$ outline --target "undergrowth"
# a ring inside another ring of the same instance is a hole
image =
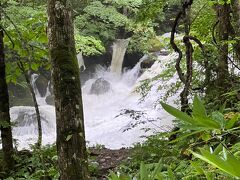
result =
[[[204,106],[202,101],[197,97],[195,96],[191,115],[189,115],[180,111],[175,108],[163,103],[161,104],[165,110],[176,118],[176,127],[174,131],[168,132],[162,132],[152,136],[148,137],[147,141],[142,144],[136,144],[135,146],[130,160],[119,166],[117,172],[111,172],[109,176],[109,180],[130,180],[134,179],[138,180],[154,180],[177,179],[192,180],[205,179],[210,180],[214,179],[219,180],[224,180],[239,179],[240,177],[239,167],[240,161],[240,144],[239,140],[240,130],[240,114],[236,112],[225,113],[224,108],[208,113]]]

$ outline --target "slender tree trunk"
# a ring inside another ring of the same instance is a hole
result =
[[[57,141],[58,163],[60,171],[60,180],[89,180],[87,164],[87,156],[85,142],[84,124],[83,115],[83,109],[81,93],[79,70],[77,61],[74,37],[74,31],[72,19],[72,10],[70,2],[67,0],[48,0],[48,14],[49,18],[48,23],[48,33],[50,57],[52,65],[53,74],[52,74],[54,89],[56,113],[57,131]]]
[[[40,112],[36,97],[36,95],[34,91],[33,87],[30,81],[30,79],[28,73],[25,69],[24,65],[23,64],[21,60],[20,62],[19,60],[18,65],[22,72],[24,76],[26,81],[31,94],[35,109],[36,113],[38,129],[38,139],[36,144],[38,148],[41,148],[42,142],[42,128]]]
[[[218,88],[225,91],[227,89],[228,85],[227,86],[229,74],[228,69],[228,44],[227,42],[229,37],[230,19],[230,9],[229,4],[225,3],[225,4],[217,6],[217,11],[219,23],[218,26],[219,48],[218,68],[217,79],[217,84]]]
[[[37,120],[38,130],[38,134],[37,147],[41,148],[42,142],[42,130],[41,119],[39,107],[37,102],[36,95],[33,88],[32,84],[30,82],[28,74],[25,73],[25,78],[27,83],[30,90],[30,92],[32,96],[33,101],[36,113]]]
[[[186,112],[190,111],[189,110],[189,106],[188,97],[191,86],[192,80],[192,74],[193,66],[192,68],[193,56],[193,48],[189,38],[190,28],[190,16],[191,4],[187,6],[187,7],[183,9],[184,23],[185,37],[184,35],[183,41],[185,45],[186,51],[185,49],[186,63],[187,70],[185,78],[184,87],[183,91],[180,93],[181,107],[181,111]]]
[[[35,109],[36,113],[38,129],[38,137],[37,144],[36,144],[38,148],[41,148],[42,142],[42,128],[40,112],[39,107],[37,101],[36,95],[33,88],[32,84],[31,84],[29,76],[23,65],[21,61],[20,60],[19,66],[22,71],[23,75],[24,73],[25,79],[26,81],[31,94]]]
[[[29,75],[28,74],[24,68],[23,64],[22,66],[22,72],[24,73],[25,79],[27,83],[29,89],[32,96],[34,106],[36,113],[37,120],[38,130],[38,134],[37,147],[40,148],[41,148],[42,144],[42,126],[40,112],[39,107],[37,101],[36,95],[34,91],[33,86],[30,81]]]
[[[6,164],[7,169],[9,170],[13,169],[14,164],[13,153],[14,155],[13,142],[12,133],[11,129],[9,109],[9,98],[6,80],[5,63],[4,51],[4,47],[3,38],[4,34],[2,29],[0,29],[0,126],[2,142],[2,147],[4,159],[4,161]],[[0,23],[1,21],[1,13],[0,15]]]

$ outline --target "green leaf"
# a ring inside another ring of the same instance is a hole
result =
[[[39,65],[35,63],[32,63],[31,65],[31,69],[35,71],[37,71],[39,67]]]
[[[233,115],[235,116],[229,120],[225,120],[226,122],[226,126],[225,127],[226,129],[230,129],[233,128],[237,121],[239,121],[239,114],[235,114],[237,115]]]
[[[149,179],[148,176],[148,172],[145,164],[143,163],[145,162],[141,162],[140,169],[140,180],[148,180]]]
[[[202,127],[207,130],[214,129],[220,129],[221,127],[220,123],[217,122],[210,118],[206,117],[198,116],[199,117],[194,117],[195,126],[196,125],[200,127]]]
[[[201,154],[196,153],[192,151],[191,151],[194,156],[201,159],[202,160],[212,165],[229,174],[237,178],[240,178],[240,173],[239,169],[240,161],[238,160],[232,155],[227,152],[225,148],[223,148],[223,154],[225,154],[225,157],[221,157],[216,155],[217,154],[212,154],[208,151],[204,149],[200,149]]]
[[[193,116],[196,117],[194,116],[198,117],[207,118],[207,115],[206,110],[203,103],[198,96],[196,96],[194,97],[193,106]]]
[[[161,158],[155,167],[154,170],[151,174],[151,175],[150,179],[154,179],[158,176],[159,172],[161,172],[162,167],[162,163],[163,163]]]
[[[168,113],[172,115],[178,119],[191,124],[193,123],[193,118],[188,115],[185,113],[173,107],[162,102],[161,103],[161,104],[165,111],[169,112]]]
[[[175,180],[175,177],[173,172],[171,168],[170,167],[169,165],[167,171],[168,172],[168,176],[170,180]]]
[[[218,123],[221,127],[223,130],[225,128],[226,120],[224,119],[224,115],[221,113],[217,111],[213,112],[211,116],[212,116],[212,119]]]

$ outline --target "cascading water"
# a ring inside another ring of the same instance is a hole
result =
[[[120,75],[122,70],[122,65],[125,53],[126,53],[126,50],[130,40],[130,38],[126,39],[117,39],[114,43],[112,49],[113,49],[113,53],[112,58],[110,70],[113,73],[115,73]]]
[[[17,140],[18,147],[21,149],[24,148],[29,148],[29,144],[34,144],[37,142],[38,134],[38,130],[35,107],[30,106],[15,106],[10,109],[10,113],[11,119],[14,125],[13,130],[13,138]],[[49,91],[50,81],[48,84],[47,90],[45,96],[43,97],[42,98],[40,94],[35,83],[39,75],[37,74],[32,74],[31,79],[31,84],[34,90],[39,107],[41,119],[43,134],[43,144],[47,144],[55,142],[54,141],[56,136],[55,133],[56,126],[55,117],[55,109],[53,106],[47,105],[46,101],[46,97],[50,95],[50,89]]]
[[[77,57],[79,68],[80,70],[83,66],[83,70],[85,70],[86,69],[83,58],[82,52],[81,51],[78,55],[77,53]]]
[[[165,70],[168,63],[175,59],[175,54],[165,56],[159,56],[158,59],[151,68],[139,76],[141,70],[140,65],[141,61],[147,60],[145,58],[141,59],[139,63],[132,69],[124,72],[121,76],[100,66],[96,70],[95,78],[89,79],[82,88],[86,136],[86,138],[90,146],[98,144],[104,145],[108,148],[115,149],[132,146],[135,143],[143,140],[141,136],[146,136],[158,131],[166,130],[172,125],[171,118],[169,118],[168,114],[161,109],[158,102],[161,100],[168,89],[172,88],[172,84],[176,83],[177,75],[175,74],[167,79],[163,79],[153,80],[156,75],[158,75]],[[19,149],[25,148],[29,148],[29,144],[37,143],[37,124],[35,116],[35,111],[34,107],[26,106],[17,106],[11,108],[11,119],[16,124],[13,130],[13,137],[18,140],[19,145]],[[55,111],[54,106],[47,105],[45,101],[41,101],[41,98],[46,98],[38,96],[39,106],[42,120],[43,134],[43,144],[54,143],[56,138],[56,133]],[[93,84],[98,78],[102,78],[110,84],[110,89],[102,94],[96,94],[90,93]],[[152,79],[150,85],[149,93],[140,104],[139,100],[142,96],[135,90],[142,84],[142,80]],[[175,95],[170,97],[168,103],[173,104],[179,94],[173,94]],[[37,75],[33,75],[32,82],[34,86],[37,76]],[[142,129],[150,128],[151,130],[146,132]],[[159,91],[159,86],[165,86]],[[115,64],[111,66],[117,66]]]
[[[169,79],[165,81],[160,79],[161,80],[154,81],[148,96],[143,103],[138,103],[141,96],[136,92],[136,88],[141,84],[141,81],[149,78],[153,78],[161,73],[161,71],[165,70],[168,63],[175,58],[175,54],[167,56],[159,56],[159,61],[156,61],[152,68],[146,71],[139,77],[140,68],[140,64],[144,59],[144,58],[131,70],[124,72],[120,77],[102,68],[99,68],[95,78],[86,82],[83,88],[83,96],[85,120],[86,132],[86,136],[91,145],[97,144],[104,144],[106,147],[115,149],[123,147],[128,147],[135,143],[143,140],[141,136],[152,134],[154,132],[166,130],[172,126],[171,117],[158,106],[155,106],[156,100],[158,103],[166,91],[165,89],[159,90],[158,87],[163,84],[169,88],[176,82],[177,74],[175,74]],[[111,90],[101,95],[88,94],[94,81],[100,77],[111,83]],[[177,100],[178,92],[177,94],[169,98],[170,104],[174,104],[174,100]],[[143,129],[146,128],[152,129],[146,133]]]

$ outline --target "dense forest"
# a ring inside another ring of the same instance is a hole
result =
[[[223,180],[240,179],[240,77],[240,0],[71,0],[0,0],[0,175],[0,179],[13,180],[49,180],[53,179],[68,180],[105,180],[175,180],[216,179]]]

